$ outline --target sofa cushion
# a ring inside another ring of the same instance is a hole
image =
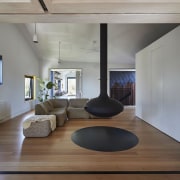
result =
[[[65,112],[66,111],[65,108],[55,108],[49,113],[52,114],[60,114]]]
[[[82,119],[80,118],[85,119],[91,118],[90,117],[90,116],[88,112],[83,109],[85,108],[73,108],[69,107],[68,110],[67,114],[68,112],[68,118],[71,119]]]
[[[67,119],[67,117],[66,108],[55,108],[54,110],[49,113],[52,114],[56,115],[56,125],[59,126],[63,126]]]
[[[51,100],[46,101],[48,102],[50,107],[51,107],[52,111],[54,109],[53,104],[51,101]]]
[[[50,102],[51,103],[52,103],[54,108],[61,108],[69,106],[68,105],[68,100],[66,99],[53,99],[49,100]]]
[[[42,106],[42,102],[41,104],[36,104],[35,107],[35,114],[38,115],[47,115],[48,113],[48,111],[46,107],[45,108],[43,104]]]
[[[77,98],[75,99],[70,99],[69,102],[69,107],[80,108],[84,108],[84,107],[89,99],[85,98]]]
[[[85,111],[84,107],[88,101],[90,99],[86,98],[78,98],[74,99],[70,99],[69,101],[69,105],[67,109],[68,118],[70,119],[83,118],[89,118],[89,113],[86,111]]]
[[[43,103],[46,108],[48,111],[48,112],[53,110],[54,109],[51,103],[48,102],[50,101],[46,101]]]
[[[44,111],[46,113],[44,114],[49,114],[49,112],[47,108],[44,104],[45,103],[41,103],[40,105]]]

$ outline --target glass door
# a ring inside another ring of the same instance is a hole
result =
[[[68,96],[76,96],[76,78],[74,77],[68,77],[67,80],[67,92]]]

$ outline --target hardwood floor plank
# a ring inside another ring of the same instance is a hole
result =
[[[62,127],[57,127],[57,129],[47,137],[43,138],[25,138],[22,133],[22,124],[25,119],[35,112],[29,112],[2,124],[0,124],[0,171],[44,171],[42,172],[51,171],[114,171],[150,171],[148,172],[157,171],[167,172],[176,171],[180,172],[180,144],[168,136],[136,117],[134,113],[134,108],[125,108],[124,112],[110,119],[82,119],[70,120]],[[109,152],[100,152],[86,149],[78,146],[71,141],[71,133],[81,128],[88,127],[90,126],[109,126],[121,128],[133,132],[139,139],[139,143],[131,149],[125,151]],[[11,176],[1,175],[4,178],[11,178]]]
[[[0,179],[3,180],[25,180],[23,179],[30,180],[34,179],[43,180],[47,180],[51,179],[56,180],[85,180],[83,179],[90,180],[110,180],[108,179],[114,180],[118,180],[122,179],[129,180],[178,180],[180,179],[180,175],[179,174],[173,175],[164,174],[156,175],[151,175],[153,174],[147,175],[121,175],[117,174],[113,175],[102,175],[104,174],[98,175],[75,175],[77,174],[69,175],[31,175],[26,175],[20,174],[22,175],[0,175]]]

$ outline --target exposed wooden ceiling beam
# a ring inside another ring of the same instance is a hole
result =
[[[30,14],[37,13],[35,14],[40,13],[44,13],[44,11],[39,2],[40,1],[35,0],[31,0],[29,1],[25,0],[17,1],[19,0],[15,1],[16,0],[12,1],[8,1],[8,0],[6,1],[0,1],[0,14],[28,14],[26,13]]]
[[[85,13],[90,14],[88,13],[108,14],[106,13],[115,14],[120,14],[122,13],[127,14],[125,13],[132,14],[136,13],[145,14],[156,13],[160,14],[175,13],[180,13],[180,0],[124,0],[70,0],[20,0],[22,1],[16,0],[10,0],[4,1],[0,1],[0,13],[15,13],[19,14],[30,13],[43,13],[48,11],[49,14],[74,13],[80,14]]]
[[[111,13],[113,14],[118,13],[128,13],[132,14],[137,13],[143,13],[147,14],[152,13],[180,13],[180,0],[82,0],[50,0],[44,0],[49,12],[52,13],[104,13],[102,14]]]
[[[18,15],[11,15],[3,14],[5,15],[0,15],[0,22],[13,23],[32,23],[36,22],[43,23],[180,23],[180,14],[52,14],[44,14]]]

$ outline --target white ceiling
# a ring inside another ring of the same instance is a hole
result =
[[[108,61],[115,63],[123,63],[134,64],[135,53],[137,52],[176,26],[173,24],[161,24],[164,23],[180,23],[180,0],[113,0],[63,0],[43,0],[39,1],[35,0],[0,0],[0,22],[7,23],[26,23],[16,25],[20,28],[40,59],[51,61],[58,61],[59,51],[59,41],[61,41],[60,51],[61,55],[60,58],[64,61],[72,61],[99,62],[99,24],[89,24],[92,23],[113,23],[109,24],[108,43]],[[37,27],[39,44],[32,44],[32,38],[34,31],[34,24],[30,24],[30,23],[38,22]],[[150,24],[148,23],[161,23],[159,24]],[[121,23],[119,24],[112,24],[114,23]]]
[[[59,41],[61,42],[60,49],[60,58],[64,61],[94,62],[99,62],[99,36],[100,28],[99,24],[95,24],[59,23],[37,23],[37,34],[39,43],[36,44],[32,42],[34,31],[34,24],[25,24],[25,28],[33,47],[37,52],[39,57],[43,60],[54,61],[58,61],[59,55]],[[111,63],[119,63],[134,64],[135,54],[140,50],[177,26],[177,24],[108,24],[108,61]]]

